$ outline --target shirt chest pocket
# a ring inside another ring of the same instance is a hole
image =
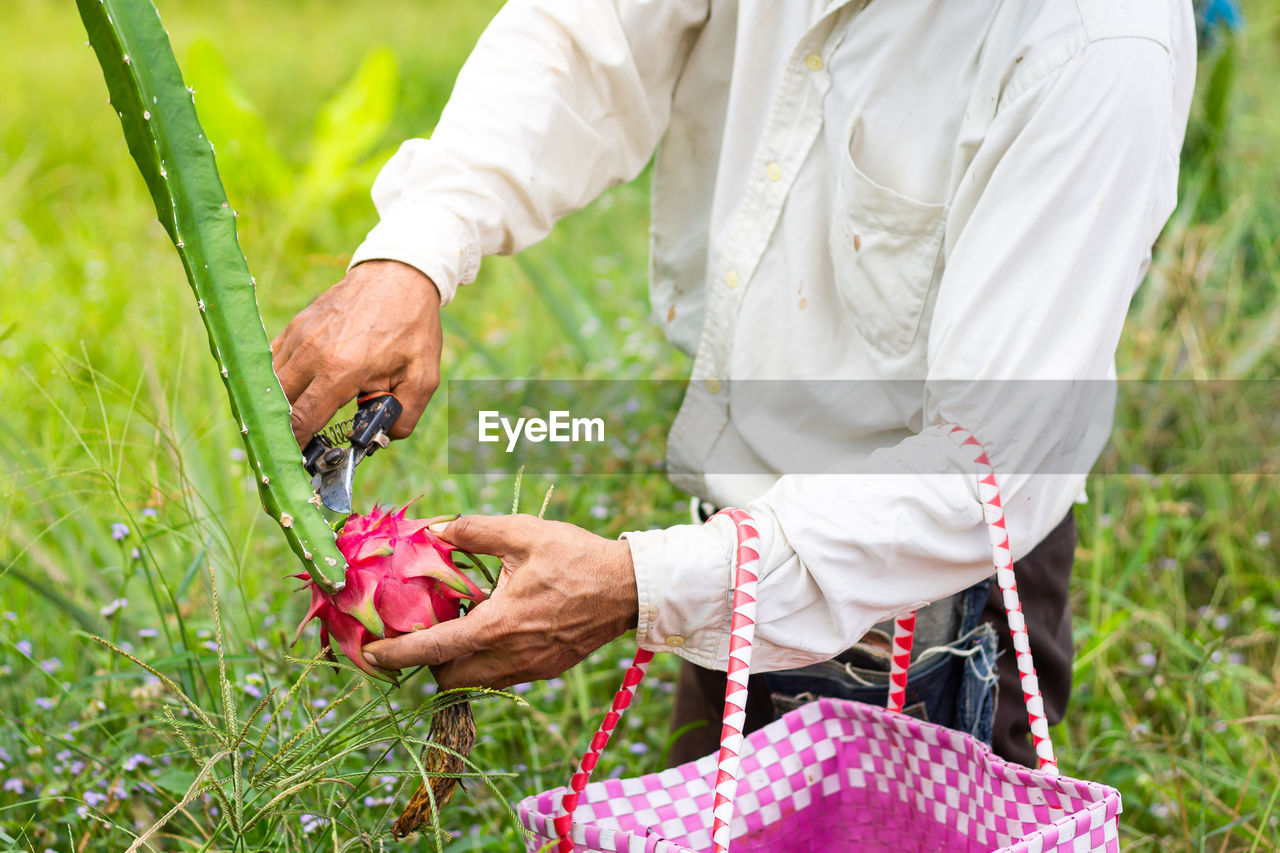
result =
[[[891,358],[899,358],[911,350],[919,334],[926,303],[941,266],[940,261],[946,205],[918,201],[876,182],[858,167],[846,143],[839,160],[835,214],[828,231],[836,285],[841,299],[872,352]],[[855,119],[845,136],[847,143],[859,128]]]

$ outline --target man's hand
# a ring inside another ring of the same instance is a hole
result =
[[[583,660],[587,655],[637,624],[638,599],[628,543],[605,539],[573,525],[518,514],[513,516],[467,516],[432,528],[443,540],[469,551],[501,557],[502,573],[492,596],[461,618],[392,639],[378,640],[364,647],[366,658],[385,668],[396,669],[423,664],[430,665],[441,688],[482,686],[500,688],[524,681],[554,677]]]
[[[441,340],[439,292],[431,280],[413,267],[394,261],[369,261],[353,267],[345,277],[298,314],[272,343],[273,366],[293,407],[292,429],[301,447],[330,420],[336,411],[361,392],[392,391],[404,406],[403,411],[390,433],[392,439],[409,436],[439,384]]]

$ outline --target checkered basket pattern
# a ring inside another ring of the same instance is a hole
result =
[[[900,714],[915,614],[897,620],[888,709],[825,697],[795,710],[748,736],[741,733],[742,704],[754,625],[758,537],[751,517],[741,510],[725,511],[739,530],[731,652],[720,752],[672,769],[636,778],[589,783],[590,775],[625,709],[630,705],[652,654],[640,651],[569,787],[544,792],[520,802],[520,820],[531,833],[528,849],[609,853],[675,853],[743,851],[866,853],[934,853],[938,851],[1017,853],[1117,853],[1120,795],[1110,787],[1058,775],[1013,576],[1011,551],[997,480],[984,448],[968,431],[951,423],[938,428],[973,455],[999,583],[1007,610],[1039,763],[1035,771],[999,759],[977,738]]]
[[[1005,762],[971,736],[862,703],[823,698],[795,710],[745,738],[742,773],[730,835],[733,852],[807,853],[820,850],[836,853],[936,853],[940,851],[1020,853],[1072,853],[1119,850],[1117,817],[1121,801],[1115,789]],[[717,754],[658,773],[588,784],[577,805],[571,835],[575,849],[615,853],[701,853],[712,848],[711,808],[717,771]],[[526,798],[520,805],[521,822],[537,837],[528,849],[536,851],[559,837],[554,824],[563,788]]]

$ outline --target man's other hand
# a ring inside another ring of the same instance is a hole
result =
[[[336,411],[360,393],[391,391],[405,408],[390,433],[392,439],[409,436],[439,384],[441,340],[439,292],[430,279],[414,268],[396,261],[369,261],[353,267],[345,277],[298,314],[272,343],[273,366],[292,405],[292,428],[300,447],[327,424]]]
[[[468,516],[431,528],[446,541],[468,551],[501,557],[502,572],[493,595],[461,618],[395,638],[375,641],[364,647],[366,658],[385,668],[398,669],[424,664],[431,666],[441,688],[472,687],[505,687],[521,682],[556,676],[583,660],[590,653],[637,624],[638,600],[629,546],[625,541],[608,540],[573,525],[539,519],[529,515],[509,516]]]

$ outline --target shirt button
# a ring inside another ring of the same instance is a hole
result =
[[[718,394],[721,389],[721,382],[715,378],[708,378],[704,383],[707,390],[712,394]]]
[[[808,68],[812,71],[818,71],[822,70],[824,66],[824,62],[821,56],[816,53],[811,53],[806,57],[805,62]]]
[[[683,647],[686,641],[684,637],[679,635],[670,635],[665,638],[665,644],[670,647],[677,648]]]
[[[730,270],[725,273],[724,280],[725,284],[728,288],[733,289],[737,287],[739,283],[739,276],[734,270]]]
[[[782,168],[776,163],[769,163],[766,168],[766,176],[769,181],[775,182],[781,179],[782,175]]]

